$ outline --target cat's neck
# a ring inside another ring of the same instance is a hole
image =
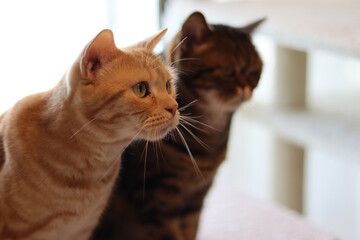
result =
[[[201,122],[205,125],[207,125],[209,129],[215,129],[219,132],[223,132],[228,130],[229,126],[233,113],[233,111],[230,111],[222,106],[223,105],[211,97],[206,97],[198,93],[198,91],[194,91],[192,87],[180,82],[178,85],[180,95],[178,100],[180,108],[189,104],[190,105],[183,110],[184,114],[189,116]]]
[[[56,87],[47,93],[45,111],[43,117],[45,122],[49,124],[49,130],[51,134],[55,134],[60,141],[73,143],[79,147],[88,148],[88,151],[97,151],[98,156],[100,146],[104,156],[104,161],[116,153],[118,155],[131,141],[131,136],[122,136],[121,129],[117,131],[98,122],[97,119],[85,116],[81,110],[77,109],[79,107],[73,105],[74,99],[72,99],[73,95],[69,94],[66,84],[66,79],[63,79]]]
[[[205,145],[214,150],[226,148],[230,129],[231,120],[233,113],[219,107],[215,106],[216,104],[207,101],[200,96],[189,86],[181,82],[177,85],[181,94],[178,100],[180,107],[185,106],[194,100],[195,102],[181,113],[185,116],[185,120],[191,124],[182,123],[188,130],[182,129],[181,131],[192,150],[193,151],[204,152],[208,152],[203,145]],[[199,139],[203,142],[203,144],[199,143],[188,131],[189,130]]]

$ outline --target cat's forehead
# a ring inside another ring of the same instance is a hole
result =
[[[138,64],[147,65],[145,66],[151,65],[155,62],[161,59],[156,55],[151,52],[148,51],[148,50],[141,48],[128,47],[123,49],[123,54],[125,54],[127,58],[127,61],[134,62],[135,62]]]
[[[145,51],[134,51],[132,52],[127,52],[125,56],[120,57],[113,63],[116,67],[116,74],[119,76],[115,77],[120,80],[124,83],[132,85],[142,81],[151,82],[165,82],[173,77],[173,75],[170,68],[163,63],[158,56]]]

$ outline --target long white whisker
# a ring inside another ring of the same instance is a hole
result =
[[[189,113],[181,113],[181,116],[188,116],[194,118],[201,118],[199,117],[195,117],[191,115],[193,114]]]
[[[179,125],[184,128],[199,144],[205,148],[205,149],[210,150],[210,147],[206,144],[199,138],[194,134],[185,126],[182,124]]]
[[[200,60],[200,58],[181,58],[183,59],[179,59],[172,62],[171,65],[172,65],[179,62],[183,61],[194,60]]]
[[[143,193],[142,191],[143,202],[144,204],[145,198],[146,182],[146,174],[147,162],[148,146],[149,141],[147,140],[146,139],[145,152],[144,165],[143,180]]]
[[[160,171],[159,158],[158,153],[159,149],[158,151],[158,146],[157,144],[159,140],[156,140],[153,144],[152,142],[153,150],[154,150],[157,164],[158,171]],[[159,132],[158,128],[154,134],[155,138],[155,139],[159,139]]]
[[[185,124],[190,126],[204,133],[209,134],[208,132],[203,129],[202,129],[197,126],[196,126],[190,122],[180,116],[180,120],[179,118],[180,124],[181,122],[184,126]]]
[[[181,107],[177,110],[182,111],[189,107],[193,105],[199,101],[199,99],[196,99],[192,101],[184,106]]]
[[[188,121],[186,122],[191,122],[199,124],[203,126],[211,129],[215,131],[219,132],[221,131],[209,125],[195,119],[195,117],[186,116],[182,115],[182,117],[181,115],[182,119]]]
[[[163,153],[161,147],[161,142],[162,140],[160,139],[155,142],[155,143],[157,147],[157,161],[159,173],[161,169],[160,167],[160,163],[159,158],[161,157],[164,161],[164,158]],[[158,156],[159,153],[160,157]]]
[[[89,121],[77,130],[74,134],[70,136],[70,140],[71,139],[75,136],[82,130],[91,123],[97,119],[95,118],[93,118],[93,119]]]
[[[153,55],[148,58],[147,59],[147,66],[148,66],[158,59],[158,56],[154,55]]]
[[[159,156],[158,154],[160,150],[158,144],[159,140],[158,140],[156,141],[155,141],[154,145],[155,147],[156,159],[158,171],[160,174],[160,169]]]
[[[187,38],[188,37],[184,37],[176,46],[170,53],[169,55],[171,56],[172,53],[184,42]]]
[[[160,141],[157,141],[159,147],[160,153],[161,156],[164,163],[165,163],[165,159],[164,155],[162,151],[162,141],[158,140]]]
[[[204,177],[201,172],[201,171],[198,166],[190,150],[186,141],[181,132],[178,128],[175,128],[177,132],[178,132],[181,139],[187,151],[192,162],[196,172],[198,176],[200,176],[205,183],[205,181]]]
[[[190,69],[182,69],[184,70],[177,69],[173,70],[178,74],[176,75],[181,75],[182,74],[186,76],[187,76],[191,73],[196,72]]]
[[[176,142],[176,138],[174,134],[174,131],[171,131],[169,134],[170,137],[173,142]]]
[[[192,119],[198,119],[202,117],[204,116],[202,115],[196,116],[192,116],[192,114],[190,113],[181,113],[181,116],[186,116]]]

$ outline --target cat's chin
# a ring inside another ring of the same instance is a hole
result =
[[[144,133],[143,136],[140,137],[144,139],[147,141],[153,142],[163,139],[172,129],[164,131],[163,131],[152,132]]]
[[[238,87],[237,86],[236,91],[233,96],[221,100],[223,103],[225,109],[229,111],[234,111],[241,106],[242,103],[245,102],[251,98],[252,94],[251,88],[247,86],[244,88]]]
[[[139,135],[140,138],[153,142],[153,141],[157,141],[163,138],[176,128],[178,124],[178,119],[177,122],[174,118],[174,120],[167,124],[163,127],[155,128],[147,130],[143,130]]]

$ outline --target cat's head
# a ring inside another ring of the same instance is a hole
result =
[[[167,50],[167,61],[174,65],[181,76],[182,83],[190,87],[195,94],[206,101],[229,111],[233,111],[244,101],[249,99],[252,95],[252,91],[258,84],[262,70],[262,62],[251,40],[251,34],[263,20],[258,21],[241,28],[236,28],[223,25],[211,25],[207,23],[204,16],[200,12],[195,12],[189,16],[183,25],[179,33],[174,37]]]
[[[154,140],[164,137],[168,132],[176,127],[179,120],[178,105],[175,99],[176,95],[174,85],[175,77],[170,67],[166,66],[158,57],[152,53],[153,49],[162,38],[166,31],[165,29],[157,34],[127,48],[118,49],[115,44],[113,34],[110,30],[103,30],[88,44],[80,55],[69,74],[67,84],[68,94],[74,107],[87,121],[91,121],[92,126],[100,131],[107,132],[114,137]]]

